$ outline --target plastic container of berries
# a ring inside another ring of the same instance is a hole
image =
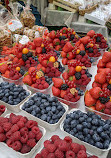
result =
[[[108,149],[103,149],[97,148],[97,147],[90,144],[81,140],[76,137],[75,137],[64,130],[63,125],[64,127],[64,122],[66,118],[61,122],[60,126],[60,130],[65,134],[66,134],[72,138],[72,140],[79,144],[81,144],[85,146],[87,150],[88,153],[91,153],[98,156],[99,157],[101,157],[105,152],[109,152],[109,151],[111,148],[111,142]],[[73,109],[69,111],[68,114],[69,114],[75,111],[78,111],[78,109]],[[86,113],[86,112],[80,110],[81,112]]]
[[[29,113],[24,110],[23,109],[23,105],[25,104],[21,104],[20,107],[20,108],[25,115],[26,116],[29,118],[30,117],[35,121],[36,121],[42,126],[46,128],[51,131],[55,131],[58,127],[60,124],[62,120],[66,115],[68,111],[68,106],[66,104],[62,103],[61,103],[65,110],[65,112],[62,116],[57,123],[53,124],[51,124],[37,117],[36,117]],[[29,100],[28,98],[24,103],[28,102]],[[37,94],[34,94],[30,97],[32,97]]]
[[[31,150],[30,152],[23,154],[14,150],[10,147],[8,147],[6,143],[2,142],[0,142],[0,147],[2,145],[9,149],[10,151],[15,152],[15,153],[18,157],[19,158],[31,158],[36,150],[40,147],[41,143],[41,142],[43,139],[46,133],[46,132],[45,128],[39,125],[38,126],[43,135],[42,136],[42,137],[37,143]],[[11,114],[8,114],[4,117],[9,118],[9,115]],[[32,118],[30,117],[27,119],[32,120]]]

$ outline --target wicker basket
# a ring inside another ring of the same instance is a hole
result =
[[[82,16],[86,15],[84,14],[86,13],[90,13],[98,7],[97,3],[96,5],[94,5],[87,9],[79,10],[79,14]]]

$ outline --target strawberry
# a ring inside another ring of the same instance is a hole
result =
[[[42,43],[42,39],[43,38],[40,37],[36,38],[33,40],[36,47],[40,47]]]
[[[62,75],[63,79],[66,80],[69,78],[67,71],[66,73],[65,71]]]
[[[73,76],[75,73],[76,72],[74,67],[69,67],[68,71],[68,75],[71,76]]]
[[[84,45],[81,43],[79,47],[80,52],[81,51],[85,51]]]
[[[67,55],[66,52],[62,51],[61,54],[61,55],[64,59]]]
[[[60,96],[62,97],[60,98],[64,98],[64,94],[65,96],[67,94],[66,90],[61,90]]]
[[[67,34],[68,30],[66,27],[63,27],[62,29],[62,33],[65,34]]]
[[[101,100],[98,100],[96,104],[96,110],[102,112],[104,111],[105,107],[106,106],[99,101]]]
[[[106,74],[101,72],[99,73],[97,73],[95,77],[95,81],[101,84],[104,84],[106,81]]]
[[[18,63],[19,61],[19,60],[16,56],[13,60],[13,63]]]
[[[97,65],[98,68],[104,68],[106,64],[101,60],[103,59],[100,59]]]
[[[109,83],[105,83],[102,85],[102,89],[105,88],[107,88],[108,84]]]
[[[75,43],[75,46],[79,46],[81,43],[80,39],[79,41]]]
[[[62,49],[60,45],[57,45],[55,48],[56,51],[61,51],[61,49]]]
[[[25,64],[25,63],[22,58],[20,59],[19,60],[19,64],[22,66],[26,65]]]
[[[56,30],[55,32],[54,30],[49,33],[49,38],[54,39],[55,39],[56,35]]]
[[[65,65],[67,65],[68,59],[67,58],[63,58],[62,60],[62,64]]]
[[[89,91],[92,97],[96,99],[98,99],[100,96],[101,91],[102,91],[100,87],[95,87],[89,90]]]
[[[53,45],[56,45],[54,46],[59,45],[60,45],[60,40],[57,38],[56,37],[53,41]]]
[[[52,87],[52,92],[54,96],[59,96],[61,92],[59,89],[53,86]]]
[[[41,62],[42,66],[47,67],[48,61],[49,60],[44,60]]]
[[[69,60],[73,59],[74,56],[72,52],[68,52],[70,53],[67,53],[67,57]]]
[[[8,69],[8,65],[6,63],[2,63],[1,65],[0,63],[0,72],[4,74],[7,69]]]
[[[6,70],[4,76],[4,77],[9,78],[10,76],[9,77],[10,71]]]
[[[106,68],[110,68],[111,70],[111,61],[106,64]]]
[[[54,84],[54,85],[56,88],[60,88],[63,83],[63,80],[59,78],[52,78],[52,80]]]
[[[102,61],[105,63],[107,63],[111,61],[111,52],[106,52],[103,54]]]
[[[111,69],[109,68],[100,68],[96,71],[99,73],[101,72],[107,74],[111,72]]]
[[[32,80],[30,76],[31,75],[26,75],[25,77],[24,75],[23,82],[23,83],[28,84],[30,87],[32,83]]]
[[[87,36],[90,36],[91,38],[95,35],[95,31],[94,30],[90,30],[87,34]]]
[[[41,54],[42,52],[42,47],[36,47],[36,53]]]
[[[94,105],[96,103],[96,99],[94,99],[91,95],[89,91],[85,94],[85,105],[89,107]]]
[[[31,72],[37,71],[36,70],[36,68],[34,67],[30,67],[28,71],[28,72],[31,76]]]
[[[85,44],[84,45],[88,44],[88,43],[90,39],[90,37],[88,36],[86,36],[80,39],[81,43]]]
[[[73,47],[71,43],[69,42],[67,42],[63,48],[63,51],[67,53],[67,52],[71,52],[73,49]]]

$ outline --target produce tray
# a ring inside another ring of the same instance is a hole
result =
[[[86,142],[82,141],[75,137],[65,131],[64,131],[63,127],[65,118],[61,123],[60,126],[60,130],[65,134],[66,134],[72,138],[72,140],[80,144],[85,145],[86,149],[87,149],[88,153],[91,153],[98,156],[100,158],[104,153],[109,151],[111,148],[111,142],[109,148],[107,149],[100,149]],[[69,111],[68,114],[78,110],[79,109],[73,109]],[[85,112],[81,110],[82,112],[87,113]]]
[[[51,131],[55,131],[60,124],[60,123],[62,120],[66,115],[68,111],[68,106],[66,104],[62,103],[61,103],[65,109],[65,113],[64,114],[57,123],[53,124],[49,124],[48,122],[42,120],[37,117],[34,116],[22,109],[22,108],[24,104],[24,103],[28,101],[28,98],[25,102],[20,105],[20,109],[28,118],[31,117],[33,118],[33,120],[37,121],[40,125],[46,128]],[[31,97],[35,95],[34,93]]]

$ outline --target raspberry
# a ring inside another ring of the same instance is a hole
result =
[[[47,140],[45,141],[44,142],[44,147],[47,148],[47,145],[52,143],[48,140]]]
[[[49,153],[47,149],[44,148],[41,152],[41,154],[42,158],[46,158],[47,157]]]
[[[55,151],[55,156],[58,158],[64,158],[64,153],[58,149]]]
[[[60,139],[58,135],[53,135],[51,138],[52,141],[55,142],[55,140]]]
[[[68,143],[72,143],[72,139],[68,136],[67,136],[63,139]]]
[[[24,127],[25,125],[23,121],[18,121],[17,124],[20,129]]]
[[[80,145],[80,149],[85,151],[86,153],[86,149],[84,145]]]
[[[12,134],[12,131],[10,129],[6,134],[7,139],[8,138],[11,138]]]
[[[7,122],[3,124],[3,128],[6,132],[10,130],[12,126],[13,125],[9,122]]]
[[[67,95],[69,99],[72,99],[73,98],[73,94],[69,93]]]
[[[97,158],[99,157],[92,155],[94,156],[87,157],[90,158]]]
[[[85,151],[84,150],[80,150],[77,155],[77,158],[87,158],[87,155]]]
[[[35,138],[35,134],[31,131],[29,131],[28,136],[29,139],[34,139]]]
[[[4,113],[5,111],[5,106],[4,105],[0,105],[0,112]]]
[[[20,139],[23,144],[27,143],[28,137],[27,133],[25,133],[22,137],[21,135],[21,139]]]
[[[66,152],[66,158],[75,158],[76,156],[74,152],[70,150]]]
[[[57,139],[58,140],[55,140],[54,144],[57,148],[58,147],[61,141],[61,139]]]
[[[68,146],[66,142],[67,141],[61,140],[60,145],[59,143],[59,147],[58,145],[60,151],[67,151],[68,150]]]
[[[35,122],[32,120],[28,120],[26,124],[26,127],[30,129],[34,126],[35,126]]]
[[[39,153],[34,157],[37,158],[42,158],[42,157],[40,153]]]
[[[20,150],[22,147],[22,143],[21,145],[20,141],[16,141],[12,144],[12,148],[17,151],[21,151]]]
[[[42,90],[44,88],[42,84],[39,84],[38,87],[38,89]]]
[[[4,133],[4,129],[0,126],[0,133]]]
[[[13,116],[10,115],[10,121],[12,124],[17,124],[17,123],[20,119],[20,117],[15,115],[11,115]]]
[[[6,139],[6,138],[5,134],[1,133],[0,134],[0,142],[4,142]]]
[[[48,88],[49,86],[50,85],[46,82],[47,83],[44,83],[43,87],[44,85],[44,89]]]
[[[42,132],[39,132],[36,136],[36,140],[39,141],[40,140],[42,136]]]
[[[13,141],[11,139],[7,139],[6,144],[10,147],[12,147]]]
[[[21,139],[21,136],[19,131],[15,131],[17,132],[13,133],[12,137],[11,135],[11,140],[16,141]]]
[[[55,158],[55,154],[53,153],[49,153],[47,157],[50,158]]]
[[[47,144],[46,150],[47,149],[50,153],[54,153],[55,149],[56,151],[56,146],[53,144]]]
[[[14,124],[11,128],[12,133],[18,131],[19,129],[18,125],[16,124]]]
[[[25,123],[28,121],[27,117],[21,117],[20,120],[21,121]]]
[[[43,85],[46,83],[45,80],[42,80],[41,83]]]
[[[36,144],[35,139],[30,139],[27,141],[27,145],[31,147],[32,149]]]
[[[34,134],[38,134],[40,131],[39,127],[35,126],[34,127],[33,126],[31,130]]]
[[[29,145],[24,144],[21,149],[21,153],[24,154],[30,152],[31,148],[32,147],[27,146]]]
[[[20,134],[23,135],[26,133],[28,133],[28,128],[24,127],[20,129]]]
[[[78,153],[80,149],[80,145],[76,143],[72,143],[71,146],[73,152],[77,154]]]

